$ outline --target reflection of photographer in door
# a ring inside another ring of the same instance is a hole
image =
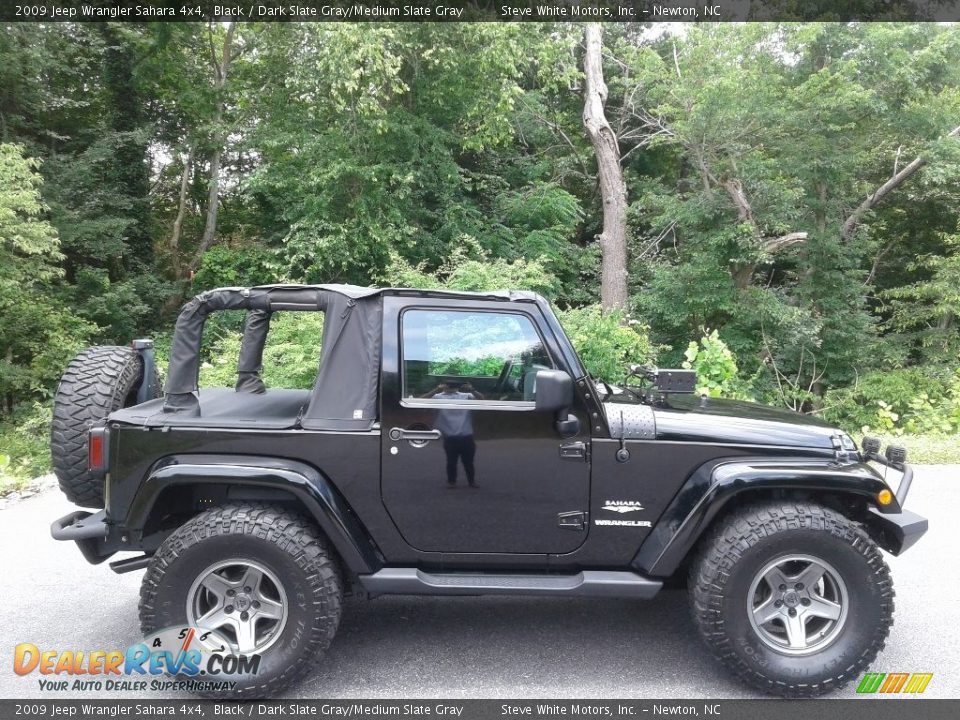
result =
[[[456,486],[458,470],[458,462],[462,462],[469,487],[476,487],[474,461],[476,447],[473,435],[472,412],[466,409],[438,409],[434,428],[440,431],[443,437],[443,444],[446,455],[446,465],[447,485],[451,488]],[[445,381],[428,394],[431,399],[446,400],[482,400],[483,396],[468,383],[460,385]]]

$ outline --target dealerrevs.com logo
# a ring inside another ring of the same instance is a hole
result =
[[[258,673],[261,658],[260,654],[238,655],[223,637],[212,631],[187,627],[166,629],[124,650],[110,650],[42,649],[32,643],[20,643],[14,649],[14,672],[21,676],[39,675],[37,681],[42,691],[92,691],[137,692],[146,690],[231,691],[236,685],[234,678]]]

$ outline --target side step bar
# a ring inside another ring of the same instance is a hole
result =
[[[386,568],[370,575],[360,575],[358,579],[363,588],[372,595],[386,594],[441,595],[474,596],[479,595],[517,595],[628,598],[650,599],[661,589],[663,583],[628,571],[584,571],[569,575],[471,574],[444,574],[428,573],[415,568]]]

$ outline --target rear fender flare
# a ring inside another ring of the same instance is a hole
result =
[[[379,570],[383,565],[381,556],[369,535],[327,477],[314,467],[298,461],[261,456],[211,455],[178,455],[167,457],[153,465],[137,494],[124,521],[126,529],[142,531],[155,508],[158,498],[169,488],[180,485],[217,484],[250,488],[266,488],[287,492],[300,502],[334,546],[347,569],[357,574],[367,574]]]
[[[832,460],[781,460],[740,458],[735,461],[712,461],[701,466],[689,477],[659,519],[631,563],[638,571],[656,577],[667,577],[673,574],[704,532],[732,498],[743,493],[759,490],[800,490],[862,497],[869,504],[873,504],[878,492],[888,487],[871,467],[862,463],[840,465]],[[895,501],[884,511],[898,513],[901,509]]]

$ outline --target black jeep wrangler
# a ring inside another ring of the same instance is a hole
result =
[[[637,381],[615,388],[590,378],[545,299],[528,292],[467,293],[354,287],[277,285],[207,291],[186,304],[177,321],[164,393],[160,398],[151,342],[86,350],[71,362],[56,393],[52,451],[61,486],[73,501],[99,512],[76,511],[52,523],[54,538],[75,541],[88,561],[96,564],[123,550],[138,553],[110,563],[117,573],[145,569],[139,614],[145,634],[178,625],[216,631],[240,654],[261,656],[257,674],[241,675],[234,696],[265,696],[282,690],[309,671],[335,636],[346,591],[374,597],[381,594],[586,596],[649,599],[675,576],[687,577],[694,621],[717,660],[756,688],[781,696],[813,696],[840,687],[866,669],[883,646],[892,622],[894,590],[880,547],[896,556],[927,530],[927,521],[903,508],[913,475],[903,450],[866,439],[859,451],[849,436],[811,417],[755,404],[699,397],[691,371],[632,368]],[[274,312],[324,312],[318,375],[311,390],[267,389],[261,378],[263,348]],[[236,388],[198,388],[201,336],[209,312],[246,310]]]

